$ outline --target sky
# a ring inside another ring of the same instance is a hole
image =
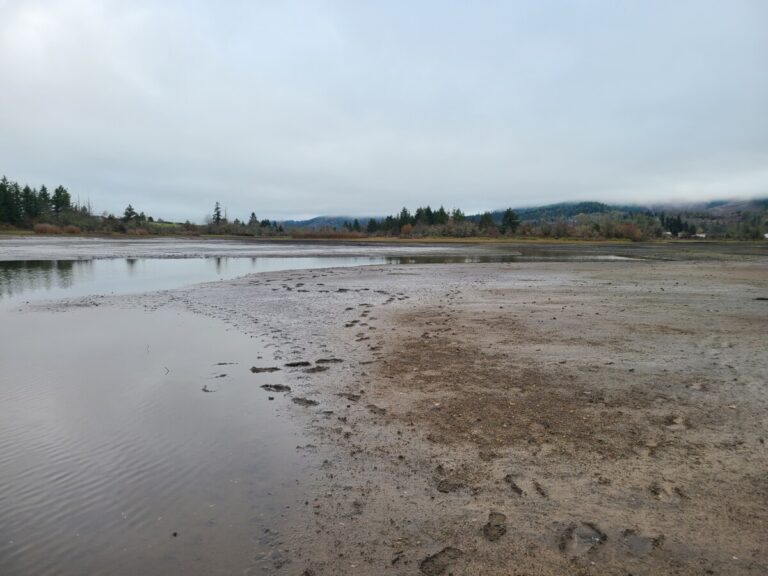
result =
[[[202,222],[219,200],[230,218],[256,216],[278,220],[319,215],[382,215],[421,205],[460,207],[467,212],[577,200],[647,203],[768,195],[768,3],[764,0],[543,0],[517,1],[389,0],[385,2],[347,0],[209,2],[152,0],[0,0],[0,174],[29,185],[65,185],[76,199],[89,200],[96,211],[122,212],[128,203],[154,217]]]

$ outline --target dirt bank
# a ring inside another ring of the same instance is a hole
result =
[[[144,307],[181,306],[219,318],[247,332],[271,335],[290,371],[292,395],[303,400],[291,408],[316,435],[321,464],[309,485],[304,521],[281,536],[275,574],[597,574],[764,574],[768,572],[767,382],[768,261],[755,256],[737,261],[675,262],[643,261],[402,266],[264,274],[140,299]]]

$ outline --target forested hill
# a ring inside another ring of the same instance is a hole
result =
[[[534,221],[546,221],[572,218],[580,214],[600,214],[613,212],[632,213],[645,211],[647,208],[634,205],[609,205],[604,203],[587,201],[585,202],[567,202],[548,205],[538,207],[522,208],[515,208],[515,212],[517,213],[521,220]],[[494,220],[500,221],[503,214],[503,210],[493,211]]]

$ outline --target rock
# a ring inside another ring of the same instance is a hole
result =
[[[482,531],[484,537],[488,540],[492,542],[496,541],[507,532],[506,523],[506,515],[496,512],[491,512],[489,515],[488,522],[483,526]]]
[[[463,552],[457,548],[447,547],[437,553],[427,557],[420,563],[420,571],[428,576],[438,576],[444,573],[445,571],[452,562],[462,556]]]

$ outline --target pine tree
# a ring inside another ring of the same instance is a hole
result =
[[[137,218],[137,213],[130,203],[125,209],[123,217],[123,221],[127,223],[132,221]]]
[[[39,216],[44,216],[49,214],[51,210],[52,206],[52,202],[51,197],[46,186],[42,185],[37,196],[37,200],[38,206],[37,211]]]
[[[520,222],[518,215],[509,207],[504,213],[502,219],[502,229],[503,233],[514,233],[519,226]]]
[[[213,213],[212,222],[215,226],[219,226],[222,221],[222,210],[218,201],[215,204]]]
[[[63,212],[68,211],[71,207],[71,197],[68,191],[61,185],[55,189],[52,199],[53,210],[57,218]]]
[[[493,220],[491,212],[484,212],[480,217],[478,224],[479,229],[488,230],[495,226]]]

